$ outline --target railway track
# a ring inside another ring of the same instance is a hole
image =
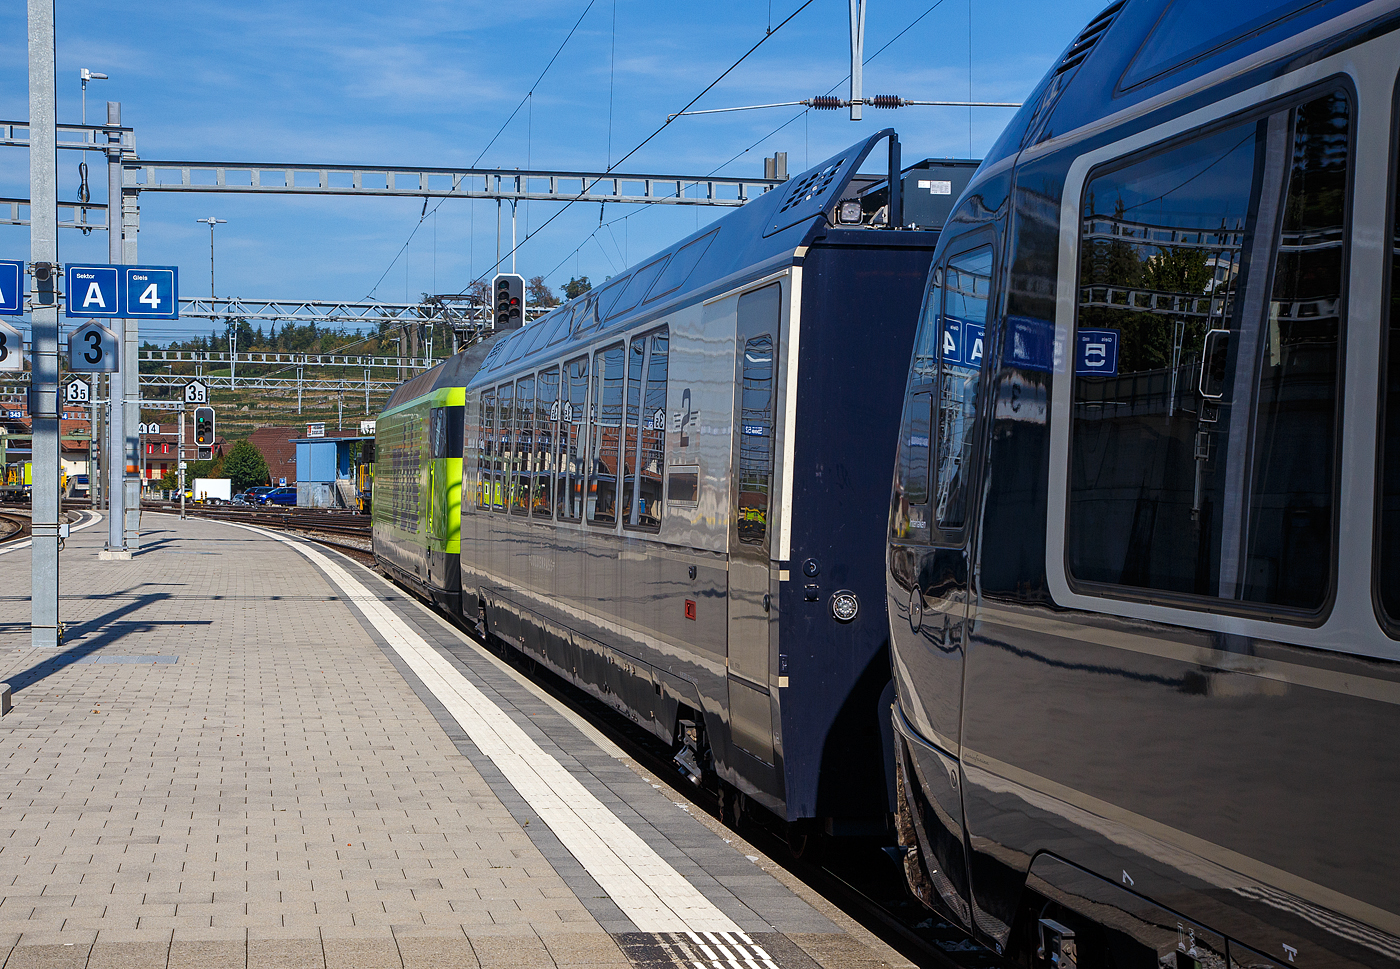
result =
[[[368,517],[357,513],[322,509],[280,507],[270,510],[263,507],[246,507],[235,505],[195,505],[186,503],[185,513],[187,517],[199,517],[297,533],[309,539],[343,552],[365,564],[373,565],[373,555],[370,548],[371,524]],[[179,512],[178,502],[147,503],[143,506],[166,512]]]
[[[30,537],[31,533],[31,522],[29,513],[10,509],[0,510],[0,545]]]

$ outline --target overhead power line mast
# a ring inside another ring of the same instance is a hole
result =
[[[851,121],[858,121],[862,119],[861,107],[863,103],[862,85],[863,63],[863,46],[865,22],[865,0],[849,0],[850,16],[851,62],[851,80],[849,105]]]

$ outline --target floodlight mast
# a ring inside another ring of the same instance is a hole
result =
[[[83,67],[80,71],[80,75],[82,95],[82,124],[86,126],[86,88],[89,80],[102,80],[109,79],[107,74],[95,72]]]

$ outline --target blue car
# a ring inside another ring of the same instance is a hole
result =
[[[297,493],[295,487],[278,487],[259,497],[259,504],[269,504],[293,506],[297,505]]]

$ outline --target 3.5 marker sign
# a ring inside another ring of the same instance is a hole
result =
[[[68,264],[66,268],[66,317],[75,318],[178,319],[178,267],[156,266],[88,265]]]

